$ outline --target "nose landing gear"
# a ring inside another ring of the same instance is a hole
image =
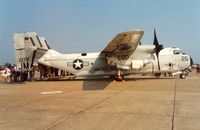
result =
[[[180,74],[180,78],[183,79],[184,79],[188,76],[185,74]]]
[[[185,79],[189,74],[189,73],[191,70],[189,68],[184,70],[183,70],[181,75],[180,73],[180,77],[181,79]]]

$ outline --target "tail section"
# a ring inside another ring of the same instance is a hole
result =
[[[14,42],[15,53],[16,57],[16,61],[17,69],[20,70],[27,70],[31,69],[34,63],[35,61],[36,63],[38,59],[45,54],[48,49],[50,49],[50,48],[47,43],[44,37],[39,37],[38,38],[37,33],[33,32],[27,32],[19,34],[14,34],[13,40]]]

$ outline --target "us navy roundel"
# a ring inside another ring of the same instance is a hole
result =
[[[77,59],[73,61],[73,68],[77,70],[79,70],[83,68],[83,61],[81,59]]]

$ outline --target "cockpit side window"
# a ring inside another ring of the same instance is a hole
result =
[[[181,52],[177,50],[173,50],[174,55],[179,55],[180,53]]]
[[[180,50],[181,54],[186,55],[186,53]]]

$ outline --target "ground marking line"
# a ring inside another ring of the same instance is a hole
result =
[[[121,93],[122,92],[127,90],[129,86],[125,87],[127,88],[122,89],[117,92],[116,92],[110,96],[96,103],[95,103],[92,105],[84,109],[79,111],[79,112],[73,114],[68,117],[66,117],[55,123],[51,125],[47,128],[45,129],[48,130],[52,129],[66,121],[73,118],[79,114],[83,113],[95,107],[96,106],[101,104],[112,98],[112,97]]]
[[[177,81],[175,81],[174,88],[173,101],[173,111],[172,115],[173,113],[171,121],[172,121],[172,123],[171,130],[174,130],[174,124],[175,126],[174,122],[175,124],[174,120],[175,122],[175,116],[176,102],[176,93],[177,85]]]
[[[48,91],[44,92],[40,92],[40,93],[45,95],[46,94],[54,94],[63,93],[63,91]]]

